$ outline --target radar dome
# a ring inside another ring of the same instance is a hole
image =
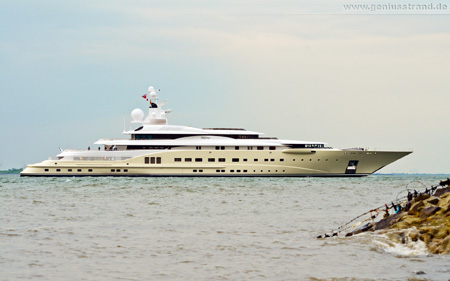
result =
[[[150,98],[154,99],[155,98],[157,97],[157,93],[155,92],[150,92]]]
[[[148,89],[149,92],[155,92],[155,90],[153,86],[150,86]]]
[[[138,122],[142,121],[142,120],[144,117],[144,113],[141,109],[137,108],[135,109],[131,112],[131,116],[133,120],[133,122]]]

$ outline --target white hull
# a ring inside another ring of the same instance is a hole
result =
[[[286,177],[367,176],[387,165],[411,153],[407,151],[371,151],[326,149],[308,150],[298,150],[289,149],[273,151],[190,151],[148,151],[148,153],[125,160],[117,161],[70,161],[48,160],[38,164],[30,165],[22,172],[20,176],[190,176],[206,176],[210,177],[217,176],[221,177],[228,176],[236,177],[241,176],[256,176],[260,177],[269,176]],[[357,166],[349,165],[349,161],[358,161]],[[193,162],[186,162],[185,158],[190,158]],[[181,158],[180,162],[175,162],[175,158]],[[153,156],[155,164],[149,161]],[[218,162],[220,158],[226,161]],[[156,162],[160,157],[160,163]]]

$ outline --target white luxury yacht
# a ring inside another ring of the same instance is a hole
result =
[[[137,128],[123,133],[131,136],[129,139],[100,139],[94,144],[101,145],[103,149],[73,150],[68,149],[59,154],[55,160],[47,160],[37,164],[29,165],[21,172],[21,176],[189,176],[294,176],[298,177],[311,176],[366,176],[411,153],[411,151],[378,151],[366,149],[337,149],[325,146],[324,142],[312,142],[285,140],[262,137],[261,133],[241,129],[225,128],[214,128],[202,129],[185,126],[169,125],[166,116],[170,111],[162,108],[167,101],[158,102],[158,95],[153,87],[149,87],[149,93],[143,96],[149,103],[149,110],[147,118],[141,109],[136,109],[131,112],[132,123],[141,125]]]

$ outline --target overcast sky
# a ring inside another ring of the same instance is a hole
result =
[[[385,168],[379,172],[432,173],[450,173],[450,3],[448,9],[401,9],[372,6],[373,10],[347,10],[344,5],[369,3],[364,0],[352,1],[235,0],[93,1],[58,1],[54,0],[26,1],[0,1],[0,121],[2,134],[0,140],[0,169],[17,168],[53,157],[59,152],[58,148],[87,148],[100,138],[122,137],[124,115],[129,121],[129,114],[136,106],[143,109],[147,106],[141,97],[151,85],[158,89],[173,111],[169,116],[169,124],[199,127],[237,127],[265,133],[278,138],[327,142],[331,146],[339,148],[362,147],[385,149],[413,149],[414,153]],[[407,1],[411,4],[429,4],[431,1]],[[390,3],[373,1],[369,4]]]

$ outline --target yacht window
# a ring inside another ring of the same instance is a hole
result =
[[[265,162],[269,161],[267,160],[269,159],[264,159]]]
[[[193,170],[193,172],[197,172],[197,170]]]
[[[120,172],[121,170],[120,169],[116,169],[116,172]]]
[[[247,159],[243,159],[244,162],[247,162]]]
[[[258,145],[257,150],[263,150],[265,148],[263,146],[259,146]]]
[[[68,172],[72,172],[72,169],[68,169]]]
[[[225,158],[220,158],[219,157],[218,162],[225,162]]]
[[[149,164],[150,157],[149,159],[149,157],[145,157],[145,164]]]
[[[43,170],[46,172],[47,172],[50,170],[48,169]]]
[[[181,162],[181,158],[174,158],[174,161],[177,162]]]
[[[284,162],[284,159],[280,159],[280,162]]]
[[[88,172],[92,172],[93,170],[92,169],[88,169]]]
[[[157,157],[157,158],[156,161],[157,159],[157,164],[161,164],[161,157]]]
[[[243,170],[244,173],[247,173],[247,170]]]
[[[237,172],[241,172],[241,170],[237,170]]]
[[[221,146],[221,150],[225,150],[225,147],[223,146]]]
[[[77,169],[78,172],[82,172],[82,169]]]
[[[128,169],[124,169],[124,172],[128,172]]]
[[[203,170],[199,170],[199,172],[203,172]]]
[[[201,146],[196,146],[196,150],[201,150]]]
[[[56,169],[57,173],[58,172],[62,171],[60,169]]]
[[[202,162],[202,158],[195,158],[195,162]]]
[[[185,162],[192,162],[192,158],[185,158]]]
[[[150,159],[150,163],[153,164],[155,164],[155,157],[151,157]]]
[[[235,150],[239,150],[239,146],[235,146]]]
[[[215,162],[215,158],[208,158],[208,162]]]
[[[276,160],[274,159],[270,159],[271,162],[274,162]]]
[[[111,169],[111,172],[115,172],[115,169]]]
[[[216,145],[215,150],[219,150],[220,148],[221,147],[217,146]]]
[[[275,150],[276,148],[274,146],[270,146],[269,149],[270,150]]]
[[[257,162],[258,162],[258,159],[255,158],[254,161]]]
[[[232,162],[239,162],[239,158],[232,158]]]

